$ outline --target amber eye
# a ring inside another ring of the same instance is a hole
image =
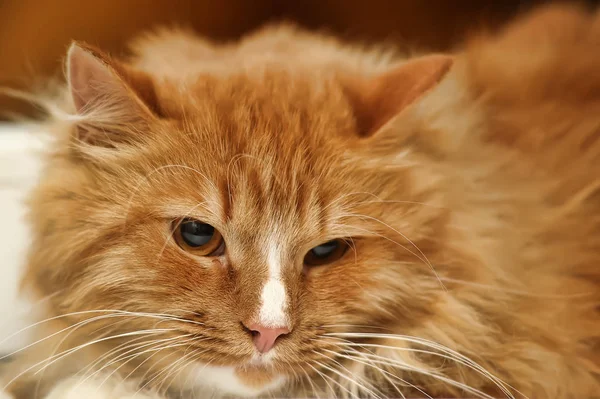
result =
[[[179,221],[175,222],[175,226],[174,236],[177,243],[181,248],[198,256],[219,256],[224,253],[225,247],[223,239],[221,235],[213,226],[194,219],[185,218]]]
[[[321,265],[333,262],[341,258],[345,253],[348,247],[348,243],[344,240],[340,239],[335,239],[314,247],[305,255],[304,262],[306,265],[313,266]]]

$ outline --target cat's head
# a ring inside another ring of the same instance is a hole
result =
[[[148,352],[131,362],[147,375],[179,377],[189,385],[208,385],[233,394],[251,395],[278,388],[311,374],[335,372],[361,332],[400,332],[434,315],[436,296],[444,289],[430,260],[438,254],[446,214],[438,187],[439,173],[412,150],[408,142],[418,123],[397,124],[397,116],[413,106],[443,78],[453,62],[448,56],[430,56],[390,67],[386,73],[364,76],[341,70],[316,70],[279,61],[237,71],[202,73],[192,79],[161,79],[116,61],[91,48],[73,44],[68,55],[68,77],[75,113],[67,134],[61,135],[32,203],[31,219],[36,232],[27,280],[43,294],[53,294],[50,305],[56,314],[90,311],[72,316],[74,321],[93,318],[93,332],[103,325],[118,336],[110,343],[136,338]]]

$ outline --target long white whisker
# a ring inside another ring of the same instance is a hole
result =
[[[376,398],[379,398],[379,395],[374,392],[370,389],[365,386],[364,384],[360,383],[360,378],[358,378],[359,381],[356,381],[349,377],[344,375],[341,373],[326,365],[319,363],[321,362],[315,362],[323,368],[325,368],[344,378],[348,381],[357,386],[365,392],[371,395]],[[333,359],[330,359],[334,362],[341,368],[345,369],[353,377],[355,377],[354,373],[353,373],[341,364]],[[314,353],[318,355],[323,355],[318,352],[313,350],[313,354]]]
[[[168,377],[176,370],[178,366],[183,367],[188,364],[185,360],[188,356],[192,356],[200,349],[196,349],[189,354],[188,355],[188,351],[193,344],[195,340],[192,340],[190,344],[186,348],[181,357],[170,365],[167,369],[166,369],[161,373],[167,372],[165,376],[162,378],[162,382],[158,385],[157,390],[161,390],[163,385]]]
[[[372,193],[368,192],[352,192],[338,197],[323,208],[326,210],[332,206],[338,203],[342,200],[351,196],[360,195],[364,195],[369,196],[375,198],[375,200],[355,202],[350,203],[355,206],[359,205],[372,203],[385,204],[389,203],[398,204],[405,204],[418,205],[441,209],[447,208],[442,206],[416,201],[387,200],[382,199],[378,196]]]
[[[432,377],[433,378],[439,380],[448,384],[459,388],[484,399],[498,399],[465,384],[451,379],[443,375],[412,367],[410,370],[411,371]],[[406,365],[390,359],[382,360],[376,359],[372,359],[372,361],[377,363],[394,367],[403,367]]]
[[[313,394],[317,396],[317,399],[321,399],[318,393],[321,390],[318,390],[315,386],[312,381],[312,379],[308,373],[304,368],[300,368],[302,369],[302,371],[306,377],[309,384],[310,384]],[[335,391],[331,391],[331,395],[333,395]]]
[[[132,347],[134,351],[140,349],[146,345],[151,345],[154,343],[166,340],[169,340],[173,338],[168,338],[153,340],[148,341],[146,336],[141,336],[134,339],[125,342],[121,344],[116,347],[111,349],[105,354],[87,366],[77,374],[86,375],[90,371],[96,368],[100,364],[114,355],[122,351],[126,351],[119,356],[129,353]],[[138,341],[142,341],[141,343]]]
[[[154,381],[158,378],[165,373],[167,373],[186,359],[191,355],[193,357],[197,352],[196,350],[190,354],[187,354],[175,361],[169,366],[155,373],[153,377],[148,380],[138,389],[138,393],[139,392],[147,387]],[[147,374],[146,372],[143,379],[145,379]],[[167,378],[168,376],[171,374],[167,374]],[[166,357],[164,355],[163,359]],[[164,379],[163,382],[164,384]]]
[[[368,348],[391,349],[397,351],[401,351],[415,353],[425,354],[440,357],[454,361],[458,361],[458,360],[448,355],[437,352],[426,350],[413,348],[401,347],[391,347],[384,345],[368,343],[360,343],[348,342],[346,343],[339,343],[338,346],[353,347]],[[462,364],[464,363],[458,362]],[[373,352],[370,353],[374,354]]]
[[[360,328],[380,330],[384,330],[391,331],[391,329],[389,328],[374,326],[367,325],[351,324],[332,324],[328,325],[322,325],[321,327],[326,329],[327,328]]]
[[[53,321],[61,318],[86,314],[90,313],[94,314],[101,313],[110,313],[83,320],[73,325],[64,328],[47,336],[10,353],[0,356],[0,360],[3,360],[58,335],[71,329],[76,328],[81,324],[113,317],[121,317],[130,316],[152,318],[164,320],[178,321],[191,324],[200,325],[204,326],[204,323],[194,321],[180,318],[167,314],[135,312],[120,310],[91,310],[87,311],[80,311],[52,317],[35,323],[23,328],[0,341],[0,344],[12,338],[18,334],[47,322]]]
[[[153,353],[148,359],[154,355],[164,350],[176,348],[186,346],[189,342],[194,340],[194,338],[190,338],[181,342],[169,343],[157,346],[151,348],[135,354],[127,356],[126,361],[117,367],[108,374],[100,385],[100,386],[105,383],[116,373],[123,367],[130,362],[135,359],[146,354]],[[140,390],[146,387],[144,386]],[[125,360],[124,358],[120,361]]]
[[[165,389],[165,393],[173,383],[180,373],[184,370],[191,364],[197,361],[199,355],[206,352],[206,350],[201,350],[197,348],[189,354],[185,354],[181,359],[179,366],[174,368],[170,371],[167,374],[163,379],[159,386],[158,385],[158,390],[162,390],[165,383],[170,376],[172,376],[170,382]],[[190,359],[186,361],[182,361],[187,358]]]
[[[136,335],[157,333],[156,330],[148,330],[146,331],[137,331],[104,338],[99,340],[95,340],[79,346],[69,349],[58,354],[52,356],[53,360],[49,363],[48,362],[49,359],[45,359],[39,362],[38,362],[21,372],[7,383],[2,389],[5,390],[13,383],[19,378],[29,372],[45,363],[47,364],[34,373],[38,374],[57,361],[79,350],[96,343],[112,339],[128,336],[132,336]]]
[[[118,356],[84,379],[82,383],[86,381],[89,378],[101,373],[104,370],[119,362],[126,361],[117,367],[103,380],[106,381],[122,367],[123,367],[132,360],[147,353],[168,348],[171,342],[193,335],[191,334],[185,334],[179,336],[151,341],[142,345],[138,345],[134,348]],[[146,349],[140,352],[140,350],[149,347],[150,345],[151,349]],[[133,351],[134,355],[130,355]]]
[[[507,385],[516,391],[513,387],[507,384],[492,374],[480,365],[471,359],[455,351],[436,342],[416,337],[402,335],[384,334],[358,333],[327,333],[324,335],[331,336],[357,338],[373,338],[399,340],[422,345],[438,350],[450,356],[450,359],[460,363],[478,372],[490,380],[510,398],[514,399],[514,396],[506,386]],[[399,350],[400,348],[381,346],[387,349]],[[363,345],[377,345],[375,344],[360,344]]]
[[[353,393],[347,389],[338,382],[329,376],[321,372],[316,368],[309,363],[306,364],[313,369],[323,380],[326,384],[332,393],[333,395],[336,392],[327,380],[328,380],[334,383],[342,389],[353,397],[357,399],[359,398]]]
[[[420,392],[428,398],[433,399],[432,397],[415,385],[378,367],[371,362],[369,358],[362,353],[352,349],[352,353],[363,358],[365,360],[359,360],[354,357],[349,356],[341,353],[337,353],[327,349],[323,350],[330,353],[333,355],[342,357],[351,360],[359,362],[375,369],[381,373],[394,387],[399,394],[404,398],[404,395],[390,379],[388,376],[394,378]]]
[[[37,374],[61,359],[72,354],[73,353],[90,346],[99,343],[114,339],[132,336],[164,333],[165,332],[176,331],[176,329],[162,329],[156,330],[142,330],[124,333],[98,339],[79,345],[75,347],[62,352],[62,353],[52,356],[53,360],[49,363],[45,365],[39,370],[34,373]]]
[[[360,214],[355,214],[352,216],[362,219],[372,220],[379,223],[393,231],[399,235],[407,241],[414,247],[418,254],[407,248],[399,243],[396,244],[400,245],[416,257],[424,262],[431,270],[442,286],[444,290],[448,291],[440,278],[440,277],[433,265],[429,260],[423,251],[411,240],[407,236],[396,229],[390,225],[384,222],[377,218],[371,216]],[[386,236],[381,236],[384,238]],[[391,240],[389,241],[396,242]]]
[[[39,321],[29,325],[23,328],[0,340],[0,344],[2,344],[21,333],[45,323],[53,321],[62,318],[90,313],[101,313],[114,312],[111,310],[92,310],[88,311],[84,311],[74,312],[56,316]],[[0,360],[4,359],[4,358],[16,353],[9,354],[3,357],[0,357]]]

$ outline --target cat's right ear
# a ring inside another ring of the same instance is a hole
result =
[[[359,134],[364,137],[375,135],[380,129],[391,122],[408,108],[419,102],[425,94],[435,88],[440,83],[450,70],[454,62],[454,58],[450,55],[440,54],[433,54],[420,57],[404,62],[392,67],[387,71],[378,75],[365,80],[361,79],[355,80],[347,85],[347,94],[353,108],[357,122]]]
[[[158,118],[155,92],[151,78],[142,72],[133,70],[112,59],[93,47],[73,42],[69,49],[66,63],[68,86],[77,115],[76,139],[87,144],[110,148],[122,143],[133,143],[137,138],[132,136],[142,134],[150,121]]]

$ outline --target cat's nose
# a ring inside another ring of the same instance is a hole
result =
[[[266,327],[256,323],[252,323],[244,327],[250,331],[253,337],[253,341],[255,346],[260,353],[265,353],[271,350],[275,344],[278,338],[282,336],[290,333],[289,328],[285,327]]]

